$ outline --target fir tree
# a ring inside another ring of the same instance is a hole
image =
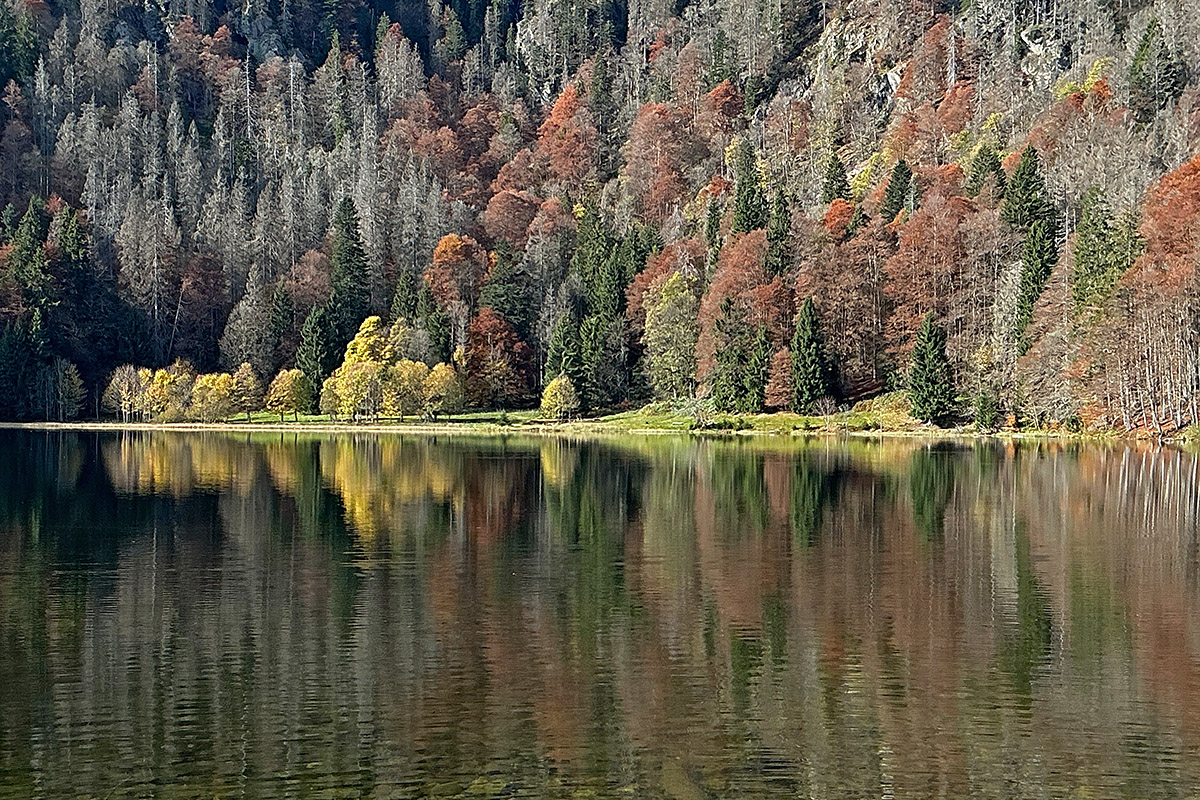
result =
[[[1057,251],[1052,236],[1052,228],[1046,221],[1040,219],[1033,222],[1024,242],[1020,290],[1018,298],[1017,313],[1013,335],[1014,340],[1020,339],[1032,319],[1033,307],[1043,291],[1057,260]]]
[[[417,326],[427,332],[433,353],[437,361],[448,361],[450,357],[451,337],[451,322],[444,310],[439,307],[427,282],[422,281],[417,296],[416,316]]]
[[[819,316],[811,297],[804,301],[797,319],[792,341],[791,356],[793,393],[791,406],[793,411],[805,414],[812,413],[819,399],[832,394],[829,370]]]
[[[722,244],[721,225],[722,212],[718,201],[710,196],[707,206],[705,229],[705,235],[707,247],[708,263],[707,267],[710,272],[714,268],[719,256]]]
[[[296,365],[305,375],[310,386],[321,386],[337,365],[339,354],[334,339],[335,332],[331,313],[327,306],[317,306],[308,316],[302,328],[300,341],[296,356]]]
[[[721,303],[719,316],[716,321],[716,328],[718,347],[715,354],[715,362],[710,380],[712,400],[717,410],[727,412],[737,411],[743,407],[742,396],[747,383],[746,374],[751,355],[750,330],[743,313],[730,298],[725,298]]]
[[[736,175],[737,181],[734,200],[734,210],[732,228],[733,232],[748,232],[766,227],[768,212],[765,196],[761,185],[756,153],[753,145],[748,138],[743,137],[740,141],[736,157]]]
[[[760,325],[749,351],[749,359],[742,377],[742,392],[739,403],[739,409],[744,413],[759,413],[764,410],[767,384],[771,359],[771,347],[766,328]]]
[[[787,197],[781,188],[776,193],[773,199],[767,229],[767,252],[764,265],[770,276],[785,274],[791,266],[791,215]]]
[[[1040,169],[1040,161],[1037,151],[1032,145],[1023,151],[1019,162],[1008,184],[1001,209],[1001,219],[1006,222],[1022,230],[1028,230],[1035,221],[1042,220],[1052,225],[1054,220],[1054,210],[1049,198]]]
[[[391,322],[402,321],[411,325],[416,321],[419,292],[416,279],[410,274],[406,272],[402,272],[397,281],[392,301],[390,317]]]
[[[495,263],[480,296],[480,307],[490,307],[501,313],[513,326],[523,341],[529,341],[536,323],[537,305],[539,299],[534,278],[529,272],[519,254],[506,242],[501,242],[495,250]]]
[[[892,222],[900,211],[906,207],[912,186],[912,172],[905,159],[900,159],[893,169],[886,189],[884,201],[881,211],[882,219],[888,223]]]
[[[1136,215],[1124,214],[1120,220],[1115,220],[1103,192],[1094,186],[1083,198],[1073,251],[1072,296],[1076,314],[1103,304],[1118,279],[1133,263],[1141,252],[1142,244]]]
[[[369,274],[366,255],[360,236],[358,215],[353,201],[349,198],[343,198],[334,216],[333,227],[330,282],[332,290],[331,305],[337,337],[335,343],[337,348],[343,347],[351,338],[361,322],[368,315],[370,302]]]
[[[273,367],[277,368],[286,356],[286,352],[290,349],[287,344],[293,332],[295,324],[295,312],[294,305],[290,292],[281,280],[276,286],[272,296],[272,303],[268,327],[270,339],[273,344],[276,358]]]
[[[946,350],[947,337],[943,328],[937,324],[931,311],[925,318],[916,338],[908,380],[913,416],[920,420],[936,424],[946,419],[955,410],[955,391],[953,385],[953,374]]]
[[[830,155],[827,165],[822,194],[822,202],[828,206],[834,199],[841,198],[849,201],[852,196],[845,166],[836,153]]]
[[[969,196],[974,197],[979,195],[989,177],[994,177],[995,195],[1001,197],[1005,194],[1006,178],[999,155],[994,147],[985,142],[977,151],[971,163],[970,172],[966,185],[966,191]]]

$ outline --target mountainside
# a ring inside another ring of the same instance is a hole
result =
[[[1196,293],[1200,207],[1200,3],[1183,2],[807,2],[803,0],[569,0],[414,2],[0,0],[0,208],[0,419],[62,418],[99,411],[171,417],[247,410],[281,368],[298,405],[354,416],[414,412],[426,402],[496,408],[534,404],[549,381],[564,374],[582,410],[699,397],[721,411],[822,410],[896,387],[910,387],[917,413],[930,421],[971,416],[984,428],[1007,416],[1047,424],[1171,431],[1200,421],[1200,302]]]

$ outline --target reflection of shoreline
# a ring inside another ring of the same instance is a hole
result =
[[[1101,435],[1085,433],[1004,431],[987,433],[956,429],[934,429],[930,428],[853,430],[841,428],[790,430],[782,426],[738,430],[702,429],[694,430],[682,427],[633,426],[600,418],[567,422],[527,421],[504,424],[474,420],[465,420],[440,423],[408,422],[362,424],[319,421],[273,423],[267,422],[238,423],[234,422],[211,423],[189,422],[160,423],[90,422],[0,422],[0,430],[140,432],[149,431],[253,433],[469,435],[573,437],[584,436],[681,436],[711,439],[766,438],[805,441],[849,438],[862,440],[893,439],[913,441],[1004,442],[1010,441],[1130,445],[1155,443],[1149,439],[1114,432]],[[1161,443],[1180,443],[1183,437],[1163,437]],[[775,415],[758,415],[769,421]]]

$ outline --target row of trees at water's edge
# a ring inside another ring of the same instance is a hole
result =
[[[465,408],[533,408],[552,385],[574,415],[663,401],[743,414],[780,409],[823,413],[894,389],[909,388],[918,417],[993,425],[1000,419],[1167,432],[1200,422],[1200,333],[1194,228],[1200,218],[1200,97],[1198,0],[1116,6],[926,5],[912,11],[860,5],[817,15],[735,3],[618,5],[587,2],[566,12],[551,0],[502,5],[340,3],[278,7],[4,2],[0,22],[0,419],[61,419],[102,414],[113,371],[123,364],[233,378],[245,362],[265,388],[285,370],[304,374],[309,407],[352,418],[437,405],[424,382],[454,384]],[[345,363],[362,324],[377,317],[393,355]],[[207,393],[220,400],[227,381],[212,377]]]

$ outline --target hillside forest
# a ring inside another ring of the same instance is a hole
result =
[[[817,414],[896,389],[908,389],[919,419],[1170,433],[1200,422],[1200,155],[1200,7],[1192,0],[431,0],[0,0],[0,419],[37,420],[116,415],[126,419],[220,418],[259,407],[360,418],[537,406],[546,391],[571,413],[591,414],[658,401],[742,413],[783,409]]]

